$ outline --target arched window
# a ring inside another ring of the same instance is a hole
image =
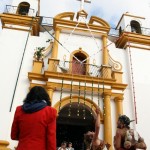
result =
[[[21,2],[18,7],[18,12],[17,10],[18,14],[24,15],[28,15],[29,10],[30,6],[30,4],[26,2]]]
[[[79,53],[75,53],[74,56],[76,57],[73,57],[72,62],[72,73],[75,74],[85,75],[86,73],[86,60],[84,63],[80,63],[87,58],[86,57],[83,53],[77,52]]]
[[[131,32],[138,33],[142,34],[141,33],[141,28],[139,22],[138,22],[134,20],[133,19],[130,23],[131,27]]]

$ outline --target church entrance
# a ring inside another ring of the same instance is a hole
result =
[[[75,149],[76,150],[84,150],[84,134],[88,131],[94,131],[94,123],[95,125],[93,114],[92,116],[90,110],[86,109],[83,109],[83,105],[78,106],[78,104],[77,103],[73,103],[71,106],[71,108],[69,108],[69,104],[67,105],[61,110],[57,119],[57,147],[60,147],[61,143],[61,142],[66,141],[68,144],[68,142],[72,142],[72,144]],[[85,110],[85,112],[83,115],[83,110]],[[78,114],[79,111],[79,116]],[[69,113],[70,111],[70,115]]]

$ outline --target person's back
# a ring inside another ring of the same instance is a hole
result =
[[[49,134],[53,132],[53,129],[55,132],[55,124],[56,110],[48,106],[47,106],[39,111],[32,113],[26,113],[23,111],[21,106],[18,106],[16,112],[17,116],[16,117],[18,118],[16,118],[19,123],[16,127],[15,123],[12,127],[12,129],[11,138],[14,140],[19,140],[19,144],[18,145],[17,150],[21,149],[22,150],[24,149],[29,150],[31,149],[42,150],[46,149],[45,144],[46,136],[50,136],[49,137],[48,139],[53,141],[54,136],[51,134]],[[51,127],[49,130],[48,125],[51,125]],[[54,143],[53,143],[54,145],[56,144]],[[16,129],[17,127],[18,129]],[[17,130],[19,129],[19,131]],[[16,133],[17,132],[19,133]]]
[[[18,140],[19,142],[17,147],[16,150],[56,150],[56,109],[53,108],[49,106],[49,100],[47,103],[48,98],[47,100],[35,100],[29,101],[25,100],[24,104],[22,106],[18,106],[15,113],[11,131],[11,138],[14,140]],[[42,90],[40,86],[40,91]],[[32,95],[32,93],[29,94]],[[46,98],[47,97],[43,98],[46,99]]]

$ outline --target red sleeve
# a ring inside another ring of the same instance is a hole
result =
[[[56,150],[56,113],[57,115],[56,109],[53,108],[52,111],[52,118],[49,123],[47,127],[47,149],[45,150]]]
[[[14,140],[18,140],[19,138],[19,131],[18,118],[18,114],[17,116],[18,112],[18,110],[17,112],[18,108],[17,106],[14,116],[14,118],[11,129],[11,139]]]

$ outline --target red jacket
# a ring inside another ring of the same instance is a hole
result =
[[[12,123],[11,136],[12,140],[18,140],[19,142],[17,148],[17,150],[56,150],[56,110],[53,108],[49,106],[47,106],[44,108],[36,112],[32,113],[26,113],[23,111],[21,106],[17,106],[15,114],[13,124]]]

